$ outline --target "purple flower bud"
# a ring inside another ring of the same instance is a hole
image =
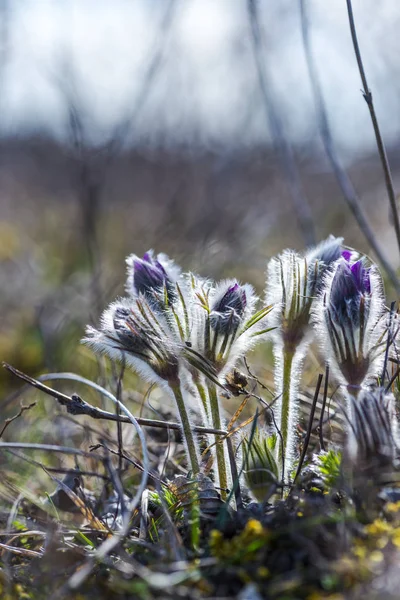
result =
[[[151,327],[147,322],[138,306],[140,301],[132,302],[122,299],[111,304],[103,314],[99,329],[88,327],[83,341],[91,346],[95,351],[108,354],[112,359],[120,360],[123,356],[126,362],[150,381],[161,380],[171,382],[177,382],[179,370],[179,360],[176,348],[171,340],[166,339],[158,319],[163,319],[163,314],[153,312]],[[141,305],[146,304],[148,312],[152,310],[149,303],[144,299],[140,299]]]
[[[211,310],[210,322],[213,329],[219,329],[223,334],[229,329],[235,330],[240,322],[246,308],[247,303],[246,292],[244,288],[237,283],[230,286],[219,300],[212,305]]]
[[[371,294],[370,275],[370,269],[365,267],[363,259],[351,264],[345,259],[340,262],[335,273],[332,283],[329,307],[334,321],[340,325],[346,327],[350,322],[357,326],[360,324],[360,317],[361,303],[363,307],[362,310],[368,309],[369,299]]]
[[[149,300],[154,301],[156,294],[162,293],[165,286],[167,291],[168,299],[172,303],[175,299],[176,295],[173,283],[169,278],[165,269],[159,260],[153,257],[152,252],[146,252],[141,260],[137,258],[133,260],[133,286],[137,294],[144,294]]]
[[[239,316],[242,316],[246,307],[247,302],[245,290],[237,282],[229,287],[225,293],[220,300],[216,302],[212,308],[213,311],[221,312],[221,313],[232,310],[235,310]]]
[[[336,238],[331,235],[329,237],[310,250],[304,255],[308,266],[307,273],[307,293],[312,296],[316,296],[322,288],[324,281],[324,276],[332,266],[343,254],[343,238]]]
[[[385,309],[385,302],[382,279],[376,266],[367,266],[364,258],[351,263],[352,256],[349,261],[345,255],[336,264],[326,284],[315,314],[315,323],[320,325],[319,334],[322,343],[331,355],[330,362],[338,377],[348,385],[357,390],[366,380],[373,381],[379,373],[383,358],[382,350],[383,345],[384,325],[382,319]]]

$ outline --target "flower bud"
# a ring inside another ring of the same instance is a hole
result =
[[[330,277],[326,280],[325,289],[319,300],[319,305],[315,313],[315,321],[318,327],[321,340],[336,372],[350,386],[359,387],[366,379],[370,379],[378,374],[383,355],[381,338],[384,332],[382,321],[385,308],[382,279],[376,266],[367,267],[364,258],[351,263],[346,256],[338,261]]]
[[[273,312],[273,324],[277,326],[274,335],[277,341],[283,344],[287,351],[293,352],[302,341],[312,333],[310,326],[310,313],[313,302],[323,282],[323,277],[333,262],[340,258],[342,251],[342,238],[330,237],[309,251],[303,256],[292,250],[286,250],[278,256],[271,259],[268,265],[266,299],[268,303],[276,305],[278,309]]]
[[[161,307],[166,304],[173,303],[176,299],[175,281],[179,270],[167,256],[160,254],[155,257],[152,250],[148,250],[141,259],[134,255],[127,258],[128,270],[128,277],[127,288],[128,292],[135,296],[142,295],[155,306]]]
[[[222,297],[217,300],[211,307],[210,322],[212,329],[217,330],[221,333],[233,333],[240,323],[245,311],[247,305],[246,290],[236,282],[232,285],[230,285]]]
[[[244,477],[247,485],[255,497],[259,502],[266,501],[275,490],[279,478],[278,468],[273,455],[274,447],[276,443],[276,436],[268,436],[257,430],[252,439],[245,438],[243,442],[244,470]]]
[[[384,389],[379,388],[372,391],[363,390],[357,398],[351,397],[350,402],[350,411],[347,417],[349,424],[347,444],[348,455],[354,464],[364,469],[392,464],[397,455],[399,450],[398,423],[395,410],[395,401],[392,394],[386,394]]]
[[[178,379],[179,361],[172,342],[164,336],[162,327],[160,323],[161,315],[153,312],[150,305],[143,300],[132,301],[126,300],[112,303],[103,314],[99,330],[88,326],[86,336],[83,341],[92,347],[96,351],[107,354],[113,359],[120,360],[124,358],[126,362],[150,381],[160,380],[174,382]]]

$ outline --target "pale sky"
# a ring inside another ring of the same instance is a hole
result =
[[[251,48],[245,0],[176,0],[167,34],[160,36],[161,26],[170,0],[8,0],[8,17],[2,44],[0,127],[7,132],[20,132],[23,128],[46,127],[62,135],[65,130],[65,86],[73,89],[82,109],[87,133],[93,141],[100,141],[135,107],[148,65],[161,42],[163,46],[161,66],[142,107],[132,124],[132,143],[159,144],[190,144],[212,149],[227,146],[245,148],[268,140],[268,132],[261,104]],[[350,38],[345,0],[307,0],[311,36],[335,138],[343,153],[362,152],[372,146],[374,138],[366,105],[360,93],[361,84]],[[287,135],[294,144],[303,143],[315,136],[315,119],[301,39],[298,0],[261,0],[266,67],[271,81],[271,92],[283,117]],[[400,0],[352,0],[364,63],[386,142],[396,143],[400,134]]]

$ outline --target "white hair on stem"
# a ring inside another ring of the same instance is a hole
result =
[[[393,394],[385,392],[384,388],[378,388],[374,390],[362,390],[357,398],[350,396],[350,410],[347,418],[349,425],[347,434],[346,451],[352,463],[367,466],[372,461],[393,461],[397,456],[400,447],[399,426],[395,408],[395,400]]]

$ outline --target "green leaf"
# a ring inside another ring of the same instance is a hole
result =
[[[252,327],[268,314],[272,310],[273,306],[274,305],[270,305],[263,308],[250,318],[245,324],[240,334],[238,335],[242,335],[245,332]]]

